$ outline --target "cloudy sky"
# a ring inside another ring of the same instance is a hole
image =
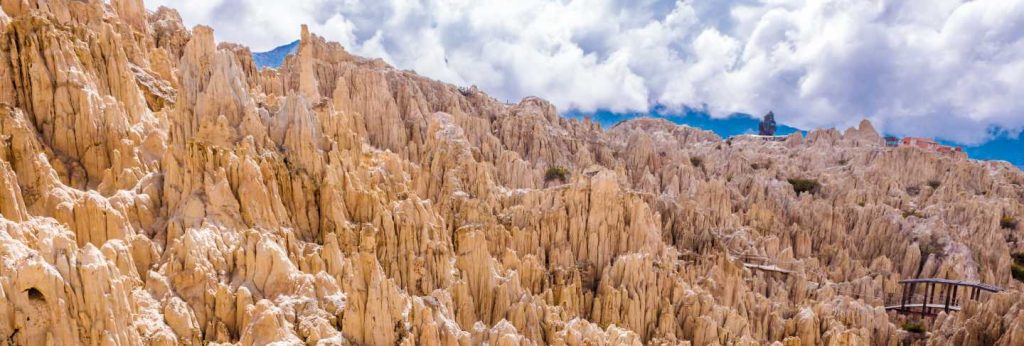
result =
[[[1024,126],[1024,0],[476,0],[145,0],[150,8],[165,5],[178,9],[187,25],[208,24],[215,28],[218,40],[243,43],[260,52],[297,39],[300,24],[362,56],[380,57],[398,67],[459,85],[476,85],[497,98],[514,101],[533,94],[553,101],[560,109],[642,111],[654,106],[705,108],[717,117],[737,112],[761,114],[773,109],[782,122],[803,128],[846,127],[868,117],[881,129],[894,134],[935,136],[968,144],[984,142],[996,127],[1017,134]]]

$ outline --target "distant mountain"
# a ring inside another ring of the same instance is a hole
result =
[[[253,58],[258,68],[278,68],[284,61],[287,56],[296,52],[301,41],[297,40],[291,43],[275,48],[270,51],[253,53]]]
[[[618,113],[607,111],[599,111],[592,113],[586,113],[573,111],[563,114],[567,117],[581,119],[587,117],[605,127],[611,127],[620,122],[639,117],[653,117],[665,119],[677,124],[686,125],[711,131],[724,138],[744,134],[757,134],[760,118],[748,114],[736,113],[724,118],[714,118],[706,112],[690,109],[686,109],[681,112],[673,112],[661,107],[657,107],[649,113]],[[783,124],[778,124],[777,135],[788,135],[802,130]]]
[[[1024,170],[1024,135],[1019,135],[1015,137],[1005,132],[999,134],[994,135],[995,138],[983,144],[974,146],[964,146],[964,149],[971,158],[982,160],[1000,160],[1007,161]],[[958,145],[952,142],[951,145]]]
[[[724,118],[713,118],[706,112],[686,108],[683,112],[674,112],[662,107],[657,107],[650,112],[644,113],[619,113],[607,111],[600,111],[589,113],[571,111],[563,115],[571,118],[582,119],[588,117],[602,126],[608,128],[620,122],[638,117],[653,117],[665,119],[677,124],[686,125],[711,131],[724,138],[742,134],[757,134],[760,118],[747,114],[737,113]],[[971,158],[982,160],[1001,160],[1009,162],[1024,169],[1024,135],[1014,137],[1002,130],[993,135],[994,139],[981,145],[967,146],[948,141],[939,141],[947,145],[962,146]],[[779,124],[777,131],[779,135],[786,135],[803,130],[786,125]]]

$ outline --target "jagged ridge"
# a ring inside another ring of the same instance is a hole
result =
[[[1019,284],[1010,277],[1010,253],[1021,251],[1020,229],[1000,230],[1000,217],[1024,215],[1024,173],[1005,164],[974,162],[909,148],[886,149],[869,122],[843,133],[830,129],[769,143],[754,138],[725,141],[710,133],[653,119],[632,120],[605,131],[593,123],[563,119],[549,103],[535,97],[507,106],[474,89],[463,90],[353,55],[304,29],[298,50],[277,70],[258,70],[247,47],[214,41],[213,30],[200,26],[188,31],[172,9],[146,13],[141,0],[2,0],[0,59],[0,200],[0,335],[16,344],[484,344],[900,344],[908,335],[898,327],[902,317],[885,313],[878,298],[898,293],[900,277],[927,276],[977,280],[1012,288],[982,303],[967,302],[963,314],[939,316],[931,343],[1022,344]],[[738,253],[755,254],[789,266],[795,274],[779,276],[744,269]],[[787,179],[815,179],[823,186],[815,194],[796,194]],[[567,181],[545,180],[545,172],[555,165],[569,169]]]

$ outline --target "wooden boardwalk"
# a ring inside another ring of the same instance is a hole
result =
[[[764,265],[749,263],[743,263],[744,267],[755,270],[785,274],[788,275],[793,273],[792,271],[788,270],[772,265]]]
[[[997,286],[976,282],[936,278],[915,278],[898,281],[902,286],[902,293],[898,300],[864,296],[886,304],[882,304],[886,311],[893,311],[903,314],[919,314],[923,316],[936,316],[940,311],[949,313],[961,310],[960,304],[965,300],[981,300],[983,294],[1000,292],[1006,289]],[[747,269],[784,275],[801,275],[796,271],[782,266],[767,257],[755,255],[733,253],[732,255],[738,258]],[[923,287],[923,295],[917,292]]]
[[[937,310],[952,311],[960,311],[961,308],[958,306],[946,306],[942,304],[928,304],[927,306],[923,304],[913,304],[886,306],[885,309],[888,311],[897,310],[895,311],[900,311],[903,309],[918,309],[925,308]]]
[[[894,311],[904,314],[919,314],[923,316],[935,316],[941,311],[945,312],[960,311],[960,303],[963,299],[980,300],[983,293],[995,293],[1003,291],[1003,288],[982,283],[957,280],[930,278],[917,278],[899,281],[903,288],[900,301],[885,307],[886,311]],[[924,287],[924,295],[918,295],[917,292],[920,287]]]
[[[743,254],[733,255],[737,257],[743,262],[744,267],[749,269],[788,275],[795,273],[792,270],[781,267],[776,263],[767,257],[754,255]]]

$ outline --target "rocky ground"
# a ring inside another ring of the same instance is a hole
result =
[[[459,88],[347,53],[344,49],[304,30],[299,52],[277,70],[257,70],[247,47],[216,41],[210,27],[185,28],[172,8],[147,12],[139,0],[0,0],[0,338],[9,344],[243,344],[405,345],[674,344],[896,345],[901,344],[1024,345],[1024,285],[1012,279],[1013,253],[1024,252],[1024,227],[1007,222],[1024,218],[1024,173],[1006,163],[982,162],[909,148],[886,148],[869,122],[847,131],[818,130],[776,142],[747,137],[725,140],[705,131],[651,119],[632,120],[606,130],[592,123],[565,119],[547,102],[536,97],[505,105],[472,88]],[[904,331],[907,319],[882,308],[900,292],[899,279],[913,277],[953,278],[994,284],[1010,290],[963,303],[963,311],[925,320],[926,334]],[[744,267],[744,258],[758,257],[786,274]]]

